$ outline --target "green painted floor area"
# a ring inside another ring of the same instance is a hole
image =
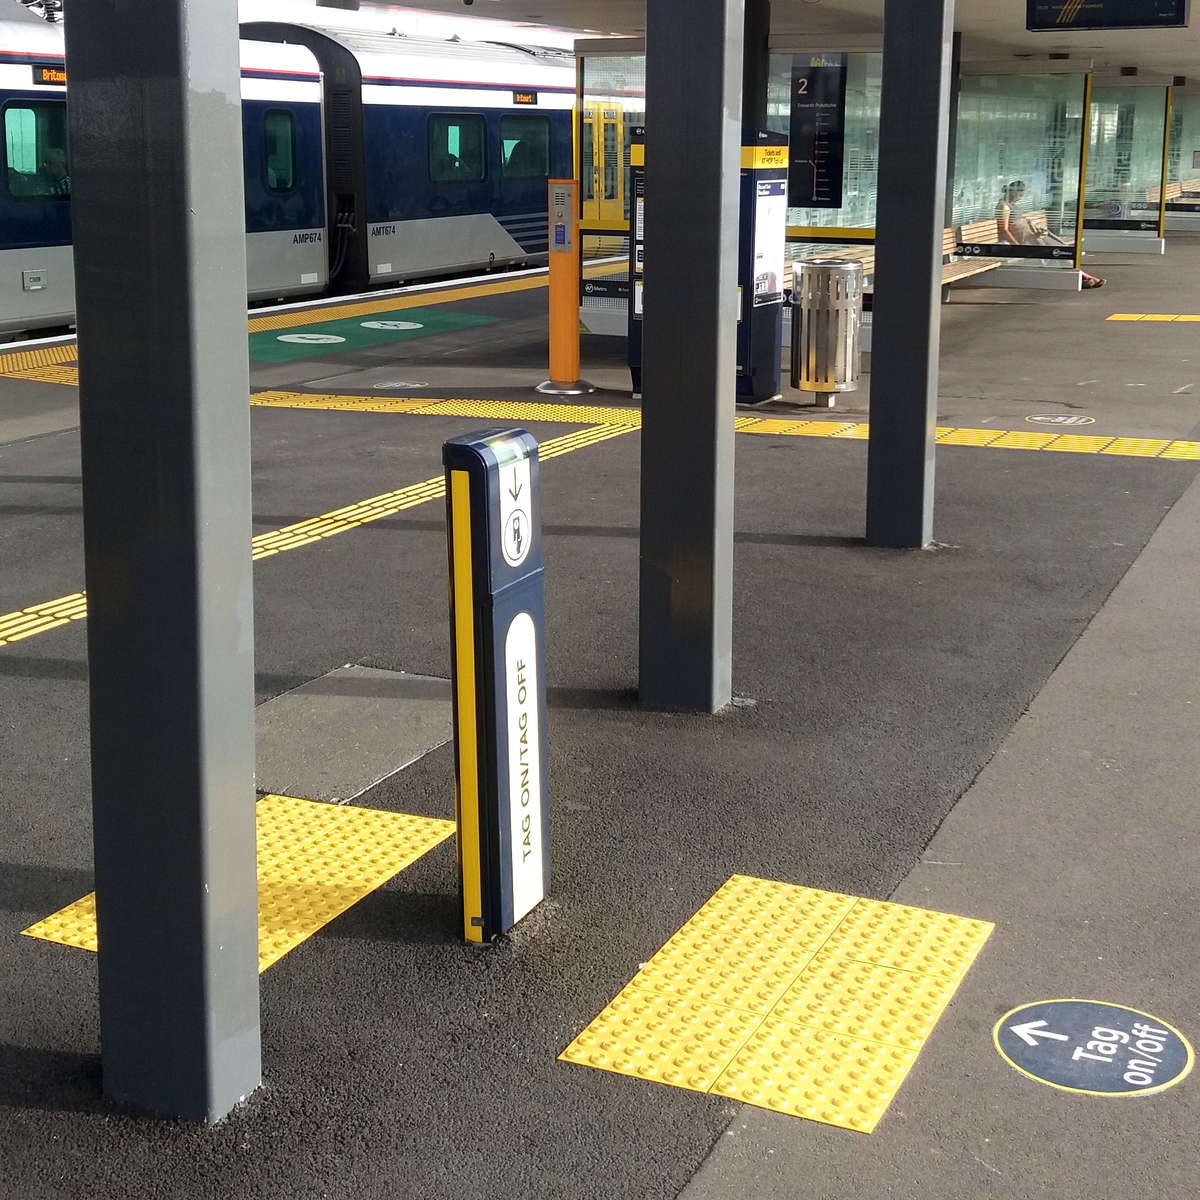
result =
[[[268,331],[252,334],[249,339],[250,359],[255,362],[278,363],[354,350],[407,339],[494,323],[498,318],[444,311],[440,309],[405,309],[396,311],[325,322],[278,331]]]

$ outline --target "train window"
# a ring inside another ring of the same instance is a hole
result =
[[[428,166],[430,181],[438,183],[481,180],[486,176],[485,123],[483,116],[464,114],[432,114],[428,120]]]
[[[595,199],[595,149],[593,125],[591,120],[585,119],[581,132],[580,166],[579,167],[584,201],[590,201]]]
[[[6,188],[10,195],[18,198],[69,199],[71,192],[70,167],[65,103],[61,101],[24,101],[7,105],[3,113]]]
[[[548,179],[550,172],[550,127],[548,118],[527,116],[502,116],[500,122],[500,134],[502,150],[503,174],[505,178],[534,179]]]
[[[273,191],[282,192],[291,190],[295,184],[295,123],[291,112],[276,109],[268,111],[264,118],[265,175],[268,188]]]

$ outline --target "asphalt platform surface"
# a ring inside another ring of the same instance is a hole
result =
[[[543,473],[554,893],[509,939],[482,949],[459,942],[453,841],[443,844],[268,970],[261,979],[265,1086],[215,1129],[193,1128],[117,1110],[100,1097],[94,956],[17,935],[22,928],[91,890],[85,629],[81,621],[0,650],[0,1197],[67,1197],[676,1197],[741,1109],[719,1099],[561,1063],[556,1056],[655,951],[734,872],[888,899],[1197,475],[1197,463],[950,447],[938,452],[937,547],[910,553],[863,545],[866,442],[739,435],[733,707],[715,717],[647,713],[636,707],[639,442],[636,431],[546,463]],[[1093,412],[1098,432],[1194,436],[1198,401],[1183,388],[1200,358],[1190,326],[1114,326],[1109,311],[1176,311],[1193,292],[1200,241],[1157,263],[1113,260],[1106,293],[967,293],[947,310],[946,406],[963,422],[1022,429],[1023,413]],[[347,664],[444,678],[449,672],[443,505],[439,500],[256,566],[257,691],[260,703]],[[458,418],[254,408],[252,413],[255,531],[277,528],[437,474],[444,439],[494,422]],[[73,429],[11,436],[36,406],[26,383],[0,379],[0,614],[83,588],[78,442]],[[256,368],[254,386],[363,392],[366,371],[441,372],[470,331],[348,357]],[[540,372],[536,292],[492,299],[482,309],[528,322],[523,341],[462,357],[457,395],[482,394],[491,355],[497,393],[517,394]],[[452,751],[445,745],[369,791],[358,804],[439,816],[453,815]],[[715,1194],[843,1197],[831,1174]],[[1027,396],[1013,377],[1039,374],[1057,384]],[[536,438],[560,437],[571,425],[531,423]],[[615,382],[620,363],[606,350],[596,369]],[[1028,1181],[1005,1195],[1051,1195]],[[989,886],[1020,890],[1016,871]],[[1152,1182],[1139,1195],[1177,1197]]]

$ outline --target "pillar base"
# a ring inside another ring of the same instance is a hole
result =
[[[569,383],[560,383],[552,380],[548,380],[536,386],[534,390],[542,395],[561,396],[576,396],[594,393],[597,390],[595,386],[584,380],[579,380]]]

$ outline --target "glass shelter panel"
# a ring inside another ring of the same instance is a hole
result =
[[[1097,87],[1093,89],[1089,121],[1089,147],[1085,209],[1085,228],[1157,229],[1162,178],[1167,92],[1164,87]]]
[[[579,106],[579,169],[582,201],[580,242],[583,261],[580,307],[581,326],[588,332],[624,337],[627,333],[630,290],[629,263],[630,170],[632,165],[634,131],[645,125],[645,62],[643,54],[584,54],[581,61],[581,94]]]
[[[1195,195],[1200,193],[1200,92],[1187,89],[1174,89],[1170,145],[1168,160],[1168,185],[1180,184],[1182,193]]]
[[[645,64],[643,54],[633,55],[584,57],[582,65],[582,102],[580,106],[580,169],[584,224],[624,224],[629,218],[629,173],[633,130],[645,122]]]
[[[846,106],[844,128],[842,207],[838,208],[789,208],[788,225],[794,227],[874,228],[876,214],[879,134],[882,72],[882,55],[877,53],[851,53],[846,56]],[[771,60],[768,99],[768,129],[785,134],[790,133],[793,59],[797,56],[808,62],[812,55],[773,54]]]
[[[953,188],[953,218],[961,242],[997,247],[992,253],[1001,257],[1010,245],[1012,257],[1040,258],[1049,266],[1074,267],[1074,254],[1063,254],[1064,248],[1077,246],[1086,78],[1079,75],[1001,76],[965,76],[961,82]]]

